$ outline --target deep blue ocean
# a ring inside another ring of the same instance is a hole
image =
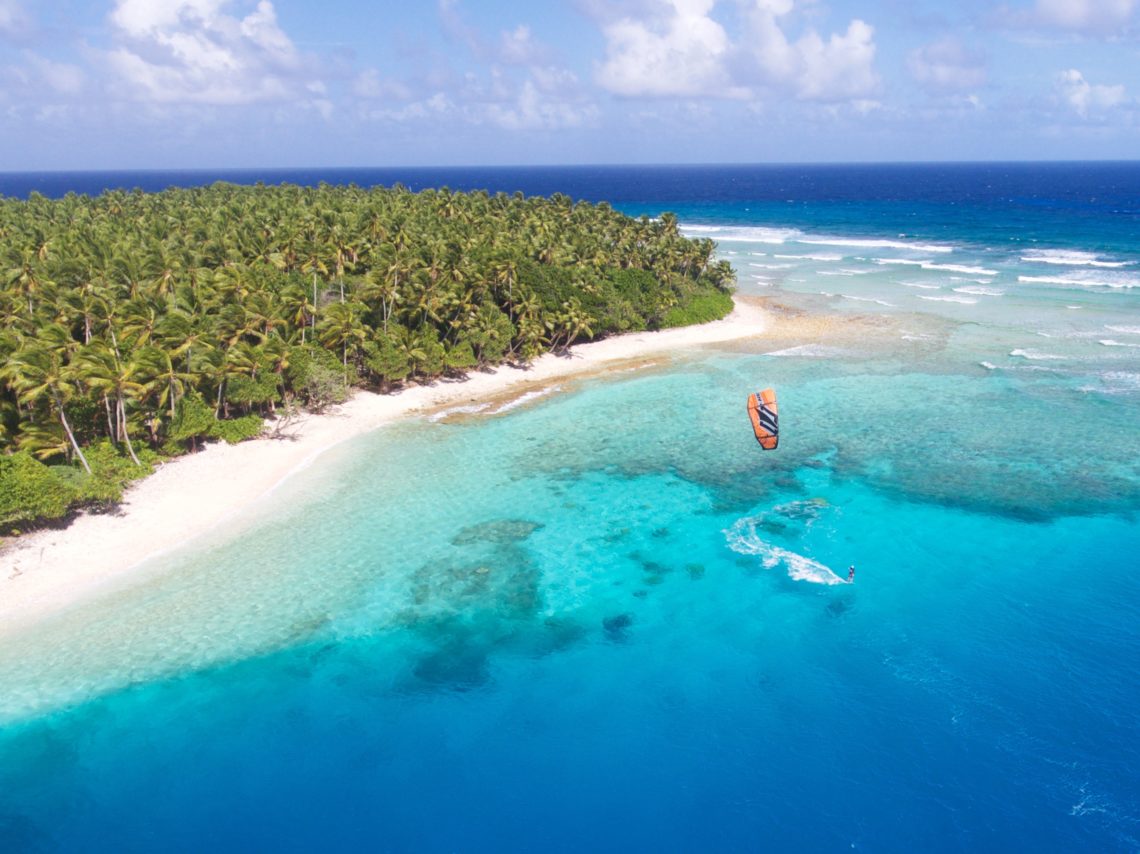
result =
[[[20,196],[235,181],[439,186],[604,200],[633,215],[676,211],[686,234],[712,238],[737,271],[740,296],[763,300],[773,320],[761,337],[678,353],[665,365],[560,383],[524,398],[410,420],[334,448],[221,530],[153,560],[133,581],[0,644],[0,851],[1140,851],[1140,163],[344,170],[0,175],[0,195]],[[781,448],[761,453],[744,413],[747,393],[770,384],[780,394]]]

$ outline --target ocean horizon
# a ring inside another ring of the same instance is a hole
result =
[[[403,850],[1140,851],[1140,631],[1140,162],[1041,163],[144,171],[0,174],[0,195],[85,193],[238,180],[345,183],[567,195],[637,216],[676,212],[684,235],[711,238],[738,274],[738,293],[764,301],[775,320],[764,337],[687,351],[654,368],[568,382],[509,408],[409,419],[338,446],[211,536],[150,560],[135,584],[83,603],[12,639],[0,656],[0,850]],[[770,385],[780,395],[780,449],[758,449],[745,412],[747,394]]]

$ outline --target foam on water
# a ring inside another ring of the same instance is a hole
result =
[[[1076,270],[1064,275],[1050,276],[1040,276],[1018,275],[1018,282],[1029,284],[1045,284],[1084,288],[1091,288],[1128,289],[1140,287],[1140,277],[1132,274]]]
[[[998,276],[998,271],[978,266],[951,264],[942,264],[927,260],[915,260],[892,258],[875,258],[873,262],[885,266],[897,265],[906,266],[916,266],[924,270],[948,272],[986,276]]]
[[[456,415],[479,413],[487,409],[490,404],[486,403],[479,403],[474,404],[452,407],[440,411],[429,416],[427,420],[431,422],[437,422]]]
[[[971,286],[964,286],[952,289],[956,292],[974,295],[997,296],[1002,296],[1005,292],[1001,289],[982,286],[983,285],[973,285]]]
[[[832,262],[837,262],[843,260],[845,256],[838,254],[777,254],[773,257],[784,259],[791,259],[801,261]]]
[[[972,305],[977,304],[977,300],[966,297],[946,296],[938,296],[916,295],[918,299],[935,302],[956,303],[966,305]]]
[[[563,386],[557,385],[547,387],[531,391],[523,394],[507,402],[492,410],[490,414],[496,415],[508,412],[519,407],[555,393],[561,390]]]
[[[938,186],[896,180],[888,200],[848,196],[879,191],[896,167],[822,173],[830,201],[789,205],[790,190],[756,217],[761,181],[741,204],[695,204],[711,238],[724,231],[810,253],[812,240],[889,247],[916,262],[1000,271],[1007,298],[977,292],[976,308],[913,299],[901,310],[867,312],[816,296],[833,262],[806,265],[763,294],[775,317],[765,337],[678,355],[673,367],[575,382],[575,392],[494,404],[440,428],[419,418],[330,452],[274,493],[257,516],[151,568],[146,578],[0,647],[0,718],[18,708],[21,722],[0,724],[0,850],[85,850],[226,849],[366,849],[381,838],[393,850],[533,850],[536,832],[571,850],[751,850],[760,838],[771,850],[998,850],[1131,851],[1137,849],[1140,715],[1132,663],[1139,660],[1140,544],[1140,360],[1130,343],[1140,332],[1140,307],[1124,293],[1014,285],[1018,272],[1102,280],[1137,275],[1137,268],[1033,260],[1035,242],[1111,264],[1136,257],[1133,217],[1099,215],[1090,199],[1136,178],[1094,185],[1078,166],[1052,169],[995,197],[986,187],[1038,169],[956,166]],[[782,435],[778,452],[760,452],[742,411],[742,394],[762,383],[779,389]],[[861,299],[895,299],[897,270],[858,259],[878,273],[843,285]],[[1075,169],[1073,205],[1044,220],[1042,201]],[[971,283],[904,267],[922,293]],[[755,247],[727,241],[747,294]],[[1024,346],[1040,332],[1053,336],[1047,354]],[[859,585],[832,569],[858,563]],[[691,178],[702,200],[713,172]],[[839,786],[821,809],[820,780]]]
[[[766,227],[721,226],[687,225],[682,227],[682,233],[694,237],[710,237],[718,241],[729,242],[748,242],[778,245],[797,240],[803,233],[797,229]]]
[[[1135,349],[1140,348],[1140,343],[1121,342],[1111,339],[1102,339],[1098,342],[1105,347],[1118,347]]]
[[[933,290],[940,290],[941,288],[939,285],[920,282],[905,281],[899,283],[906,287],[918,289]]]
[[[1034,361],[1055,361],[1066,360],[1066,356],[1048,353],[1032,349],[1027,349],[1019,348],[1013,350],[1008,354],[1012,357],[1018,357]]]
[[[821,562],[765,541],[759,535],[756,529],[758,524],[765,521],[765,514],[742,518],[724,532],[729,549],[740,554],[759,556],[765,569],[784,568],[789,578],[814,584],[829,585],[846,584],[845,580]]]
[[[1021,256],[1021,260],[1025,262],[1064,266],[1087,266],[1107,268],[1117,268],[1129,266],[1134,262],[1101,259],[1097,254],[1083,251],[1058,249],[1048,249],[1046,250],[1030,250]]]
[[[800,236],[795,242],[807,245],[817,245],[851,247],[861,249],[894,249],[918,252],[949,253],[954,252],[957,247],[952,245],[884,239],[870,239],[820,236],[816,237],[808,237]]]
[[[840,293],[835,295],[842,298],[854,301],[876,304],[886,307],[893,307],[896,305],[887,301],[875,298],[858,296],[849,294]]]
[[[1140,394],[1140,372],[1120,371],[1103,371],[1096,376],[1097,385],[1084,385],[1079,388],[1083,392],[1096,392],[1112,396],[1121,395],[1131,395]]]
[[[763,355],[777,357],[796,357],[816,359],[834,358],[842,355],[845,351],[840,348],[819,344],[805,344],[774,351],[767,352]]]

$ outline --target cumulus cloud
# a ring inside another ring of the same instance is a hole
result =
[[[458,0],[438,0],[438,10],[443,31],[452,41],[464,45],[475,59],[489,64],[489,70],[477,73],[469,70],[458,82],[452,81],[447,91],[448,114],[473,124],[490,124],[511,130],[551,130],[575,127],[591,121],[597,116],[597,109],[582,90],[577,75],[554,62],[554,51],[535,37],[530,27],[524,23],[500,32],[497,38],[490,38],[465,20]],[[440,115],[439,110],[409,110],[412,101],[404,108],[387,111],[382,117],[397,120],[432,118]]]
[[[543,91],[536,81],[528,79],[523,84],[516,97],[510,102],[500,102],[489,105],[486,112],[487,118],[496,125],[508,130],[554,130],[571,128],[580,126],[596,117],[597,111],[593,105],[550,97],[549,93]]]
[[[21,38],[34,30],[34,23],[32,18],[17,0],[0,0],[0,37],[16,40]]]
[[[874,69],[874,29],[862,20],[852,20],[845,31],[825,37],[809,28],[793,41],[788,35],[786,22],[795,9],[794,0],[749,0],[741,3],[742,30],[735,41],[722,24],[711,16],[717,0],[656,0],[649,12],[639,5],[642,14],[603,19],[602,31],[607,43],[606,60],[597,68],[597,81],[615,94],[683,97],[702,96],[737,98],[754,97],[758,88],[776,86],[789,89],[802,99],[830,102],[865,100],[879,88],[879,78]]]
[[[86,77],[84,71],[79,67],[71,64],[55,62],[29,52],[24,53],[24,70],[47,86],[51,91],[64,96],[77,96],[84,90]]]
[[[659,13],[641,19],[625,17],[602,26],[607,45],[607,58],[597,70],[597,81],[606,89],[620,95],[695,96],[710,94],[725,95],[729,79],[725,69],[730,43],[725,29],[709,16],[716,0],[662,0]]]
[[[529,27],[525,25],[520,25],[513,30],[501,32],[498,49],[498,56],[504,63],[519,65],[531,65],[541,62],[547,58],[548,51],[535,40]]]
[[[1081,72],[1074,68],[1058,73],[1055,78],[1055,90],[1060,98],[1083,118],[1089,117],[1090,113],[1108,110],[1122,104],[1127,100],[1124,85],[1095,85],[1088,83]]]
[[[853,20],[844,35],[833,34],[826,42],[814,31],[807,33],[795,45],[802,67],[797,84],[799,95],[807,100],[839,101],[855,99],[872,92],[878,87],[878,77],[873,68],[875,49],[872,27],[860,20]]]
[[[377,69],[367,69],[356,76],[352,86],[353,94],[360,98],[371,99],[387,99],[410,100],[413,96],[413,92],[409,86],[401,81],[389,78],[382,77]]]
[[[119,46],[108,53],[108,63],[132,98],[167,104],[186,103],[228,105],[295,99],[302,103],[327,107],[323,84],[312,75],[288,35],[280,28],[272,2],[262,0],[242,18],[226,13],[231,0],[119,0],[110,17]]]
[[[960,92],[979,88],[987,82],[987,70],[984,56],[979,52],[968,50],[956,38],[948,37],[913,51],[908,58],[908,67],[915,80],[926,89],[942,92]]]
[[[1011,27],[1022,29],[1061,31],[1088,36],[1110,38],[1124,36],[1136,21],[1136,14],[1140,7],[1140,0],[1036,0],[1031,8],[1012,9],[1001,6],[996,13],[996,20]]]
[[[494,126],[509,130],[546,131],[578,127],[593,122],[598,116],[597,108],[583,89],[577,76],[571,70],[555,65],[492,65],[488,70],[468,70],[461,74],[437,72],[417,80],[401,81],[383,77],[374,69],[358,75],[352,88],[359,99],[383,102],[360,110],[359,114],[371,120],[397,123],[424,123],[436,125],[444,121],[472,125]],[[477,32],[471,32],[481,44],[486,44]],[[543,55],[542,51],[527,55],[532,58]]]
[[[1128,23],[1137,5],[1137,0],[1037,0],[1035,10],[1037,19],[1042,23],[1064,29],[1088,31],[1109,32],[1119,29]]]

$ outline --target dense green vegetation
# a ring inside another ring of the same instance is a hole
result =
[[[706,321],[728,313],[733,275],[727,262],[712,262],[712,242],[681,237],[674,217],[632,219],[603,204],[574,203],[563,195],[547,198],[357,187],[216,186],[150,194],[120,191],[89,197],[0,199],[0,257],[4,274],[0,307],[0,529],[63,515],[75,505],[115,499],[125,481],[146,472],[152,459],[194,448],[205,439],[240,440],[259,433],[262,418],[285,406],[321,407],[344,398],[352,385],[381,388],[507,361],[526,362],[542,352],[613,333]]]

